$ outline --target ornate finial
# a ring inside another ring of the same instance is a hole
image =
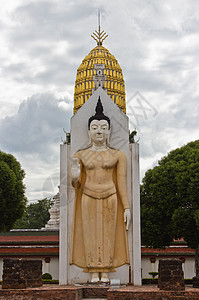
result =
[[[90,36],[96,41],[98,46],[99,46],[99,50],[100,50],[100,46],[101,46],[103,41],[108,37],[108,34],[105,34],[107,33],[103,31],[105,30],[101,31],[100,22],[100,11],[98,11],[98,24],[99,28],[98,32],[96,29],[94,33],[93,31],[93,35]]]
[[[100,97],[99,96],[98,100],[95,110],[96,111],[96,115],[103,115],[103,108]]]
[[[90,125],[93,120],[106,120],[108,122],[109,126],[110,129],[110,120],[108,116],[104,115],[103,110],[103,106],[101,101],[100,96],[99,96],[97,104],[95,110],[96,114],[89,118],[88,123],[88,129],[90,129]]]

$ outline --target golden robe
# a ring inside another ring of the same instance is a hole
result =
[[[114,272],[115,268],[129,263],[129,257],[126,230],[124,220],[124,209],[129,208],[129,204],[127,199],[126,184],[126,158],[123,152],[114,149],[110,149],[103,151],[94,151],[89,148],[77,152],[74,157],[79,159],[81,174],[79,180],[73,184],[76,190],[74,209],[73,227],[70,263],[82,268],[84,272]]]

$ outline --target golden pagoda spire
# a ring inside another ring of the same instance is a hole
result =
[[[106,91],[109,96],[120,109],[126,114],[125,89],[125,83],[123,77],[122,70],[118,63],[117,59],[102,45],[103,41],[109,36],[103,31],[105,30],[101,31],[100,22],[100,13],[98,10],[98,32],[96,29],[91,36],[97,43],[97,46],[93,49],[90,52],[82,61],[80,65],[77,70],[77,74],[75,83],[74,100],[74,113],[76,113],[92,95],[93,93],[99,86],[106,90]]]
[[[107,35],[106,32],[103,31],[105,30],[101,31],[100,22],[100,11],[98,11],[98,25],[99,27],[98,32],[96,29],[94,33],[93,31],[93,35],[90,36],[96,41],[98,46],[99,46],[99,49],[100,51],[100,47],[105,39],[108,37],[108,33]]]

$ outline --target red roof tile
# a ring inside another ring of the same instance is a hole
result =
[[[36,241],[34,242],[43,241],[49,241],[47,242],[55,241],[59,241],[59,236],[0,236],[0,242],[18,242],[22,241],[23,242],[29,242]]]
[[[148,248],[142,247],[141,249],[141,253],[144,254],[150,253],[151,255],[151,253],[156,254],[172,254],[172,252],[175,256],[175,253],[189,253],[194,254],[195,252],[195,250],[193,249],[191,249],[187,247],[169,247],[165,249],[160,249]]]

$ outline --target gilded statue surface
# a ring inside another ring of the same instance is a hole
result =
[[[71,263],[83,268],[83,271],[91,273],[91,282],[96,282],[100,280],[103,282],[109,281],[108,272],[115,272],[115,268],[129,263],[129,258],[127,237],[126,230],[128,230],[130,219],[130,209],[127,196],[126,183],[126,157],[124,153],[118,150],[109,147],[110,125],[110,119],[104,115],[102,103],[99,98],[96,108],[96,114],[89,119],[88,124],[88,131],[91,147],[78,151],[74,156],[71,170],[72,178],[72,183],[75,188],[76,194],[74,212],[72,240],[71,257]]]

